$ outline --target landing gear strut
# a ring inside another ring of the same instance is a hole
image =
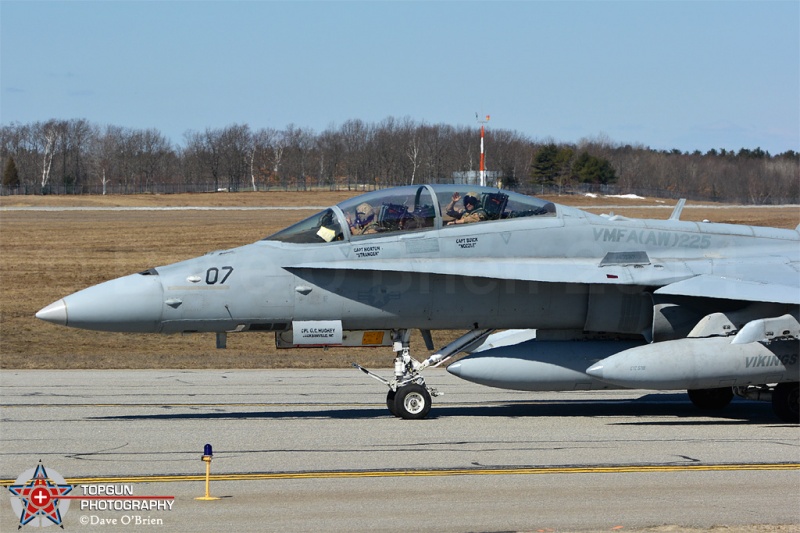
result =
[[[451,343],[435,354],[420,362],[411,357],[409,348],[410,332],[406,330],[398,330],[393,333],[393,347],[395,355],[394,367],[395,373],[394,379],[387,380],[355,363],[352,365],[389,387],[386,399],[387,408],[394,416],[404,419],[423,419],[428,415],[432,404],[432,398],[443,394],[435,389],[427,386],[421,373],[425,368],[437,366],[458,353],[482,341],[493,330],[473,330]]]

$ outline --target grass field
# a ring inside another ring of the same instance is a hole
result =
[[[55,326],[35,319],[34,312],[66,295],[109,279],[197,256],[212,250],[225,249],[255,241],[313,213],[318,207],[340,202],[355,193],[341,192],[304,192],[230,193],[185,195],[0,197],[0,368],[228,368],[347,367],[352,360],[373,367],[388,367],[393,359],[390,349],[313,349],[276,351],[272,333],[229,334],[227,350],[216,350],[213,334],[175,335],[171,336],[120,334],[84,331]],[[800,205],[774,208],[699,206],[689,204],[681,217],[686,220],[703,220],[794,228],[800,221]],[[589,206],[592,212],[613,212],[633,217],[668,218],[673,201],[566,196],[547,199],[568,205]],[[215,207],[289,206],[310,208],[290,211],[10,211],[14,207],[116,207],[210,206]],[[454,332],[434,333],[437,347],[453,338]],[[419,338],[412,341],[418,355],[423,355],[424,346]]]

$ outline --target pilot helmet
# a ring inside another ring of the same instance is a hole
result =
[[[477,193],[471,192],[469,192],[464,196],[463,203],[466,208],[467,205],[471,205],[474,207],[478,207],[479,203],[478,199],[477,198]]]
[[[370,204],[365,202],[358,205],[356,209],[356,217],[358,221],[364,222],[369,221],[374,215],[374,210]]]

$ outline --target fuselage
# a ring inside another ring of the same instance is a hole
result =
[[[264,240],[116,279],[70,295],[39,312],[38,317],[64,325],[95,330],[168,333],[289,330],[296,321],[340,321],[344,330],[384,328],[459,329],[486,328],[526,328],[593,331],[635,335],[652,328],[655,289],[699,275],[733,276],[744,262],[769,262],[796,272],[800,239],[796,230],[665,220],[632,220],[604,217],[495,189],[451,185],[447,186],[416,186],[378,191],[341,203]],[[459,213],[448,214],[449,201],[455,193],[480,195],[484,200],[502,200],[502,206],[481,222],[449,225]],[[387,230],[358,236],[349,213],[367,201],[383,214]],[[777,311],[788,306],[785,302],[774,301]]]

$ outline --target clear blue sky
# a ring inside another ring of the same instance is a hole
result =
[[[531,138],[571,142],[603,136],[620,143],[635,143],[659,149],[763,148],[774,154],[791,149],[800,152],[800,3],[796,1],[634,1],[548,2],[542,1],[398,2],[48,1],[1,0],[0,5],[0,123],[82,118],[101,125],[110,124],[132,128],[157,128],[174,143],[182,144],[184,133],[236,124],[282,129],[291,124],[319,132],[353,118],[376,123],[389,116],[427,122],[476,126],[475,113],[492,115],[488,127],[515,130]]]

